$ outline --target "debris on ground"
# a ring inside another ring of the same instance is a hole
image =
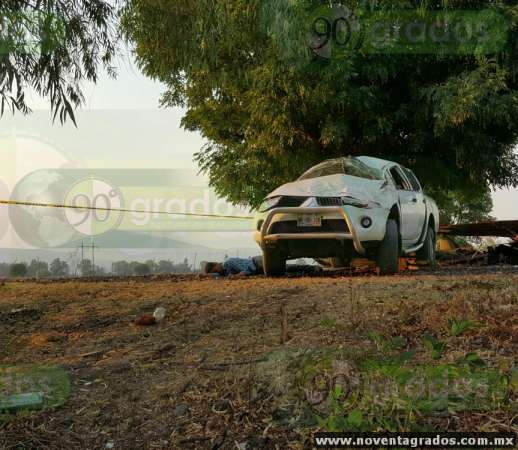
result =
[[[157,324],[157,321],[155,317],[151,315],[144,315],[135,319],[133,323],[137,326],[152,326]]]
[[[493,265],[505,264],[518,265],[518,241],[514,241],[511,243],[505,244],[501,244],[494,247],[490,247],[488,250],[488,264]]]
[[[455,236],[488,237],[494,237],[513,238],[518,236],[518,220],[504,220],[502,221],[490,221],[474,223],[451,224],[441,226],[439,232],[444,235]]]
[[[33,321],[38,320],[40,317],[41,313],[39,309],[27,307],[20,307],[16,308],[11,308],[4,311],[0,308],[0,321],[5,322]]]
[[[154,311],[153,316],[158,324],[160,322],[165,318],[166,314],[166,309],[162,307],[159,307]]]
[[[162,307],[157,307],[152,315],[143,315],[137,318],[132,322],[138,326],[152,326],[157,324],[163,321],[166,315],[166,309]]]

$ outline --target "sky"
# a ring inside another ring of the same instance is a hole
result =
[[[189,198],[188,204],[207,209],[219,208],[219,212],[234,213],[232,209],[219,204],[213,193],[206,192],[202,187],[207,185],[206,177],[197,174],[197,168],[192,156],[205,144],[200,134],[185,131],[180,124],[183,112],[180,108],[159,108],[160,95],[164,88],[161,84],[146,78],[127,57],[119,60],[118,76],[115,80],[103,75],[96,85],[87,85],[85,91],[86,103],[77,113],[78,129],[69,121],[63,125],[58,122],[52,124],[47,101],[30,94],[28,102],[35,112],[28,116],[6,114],[0,121],[0,146],[4,147],[0,157],[0,193],[25,192],[26,198],[52,200],[52,194],[42,187],[56,176],[68,176],[72,173],[98,180],[93,188],[92,183],[75,185],[76,194],[83,189],[89,189],[103,195],[110,192],[113,182],[103,182],[115,172],[124,175],[123,197],[129,197],[145,209],[155,206],[160,209],[166,205],[159,200],[149,203],[138,197],[136,191],[151,192],[150,197]],[[235,230],[233,226],[217,224],[212,232],[186,233],[187,223],[181,231],[164,228],[164,222],[157,219],[152,223],[135,225],[126,220],[121,224],[131,231],[174,232],[175,238],[212,248],[239,247],[256,248],[247,224],[241,222]],[[518,219],[518,190],[495,191],[493,215],[499,219]],[[5,208],[0,207],[0,247],[25,248],[37,247],[39,242],[19,238],[18,233],[6,231],[6,222],[25,219],[6,217]],[[46,243],[57,244],[66,233],[54,219],[46,217],[44,223],[40,221],[42,235],[54,234]],[[141,187],[135,179],[160,178],[160,171],[178,170],[178,175],[170,186],[148,184]],[[81,223],[82,230],[92,222]],[[42,176],[42,169],[52,170]],[[189,178],[187,185],[179,179]],[[139,172],[129,172],[130,168]]]

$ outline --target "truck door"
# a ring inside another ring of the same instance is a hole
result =
[[[423,230],[426,213],[426,206],[424,200],[424,196],[418,182],[407,175],[402,168],[395,166],[390,169],[390,173],[395,183],[398,193],[401,211],[401,234],[404,246],[407,247],[414,244],[417,244]]]

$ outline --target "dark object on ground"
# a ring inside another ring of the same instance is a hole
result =
[[[504,244],[489,248],[488,251],[488,264],[490,265],[507,264],[518,265],[518,242],[514,242],[513,244]]]
[[[184,416],[188,414],[190,409],[188,405],[183,403],[177,405],[174,410],[174,414],[178,417]]]
[[[29,308],[23,307],[21,308],[11,309],[5,312],[0,310],[0,321],[5,322],[20,322],[34,321],[39,319],[41,315],[40,310],[33,308]]]
[[[286,265],[286,274],[309,275],[318,274],[323,272],[322,267],[315,265],[290,264]]]

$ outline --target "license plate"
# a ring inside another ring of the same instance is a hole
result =
[[[298,216],[297,222],[297,226],[300,227],[321,227],[322,225],[322,221],[321,216],[313,214],[306,214]]]

